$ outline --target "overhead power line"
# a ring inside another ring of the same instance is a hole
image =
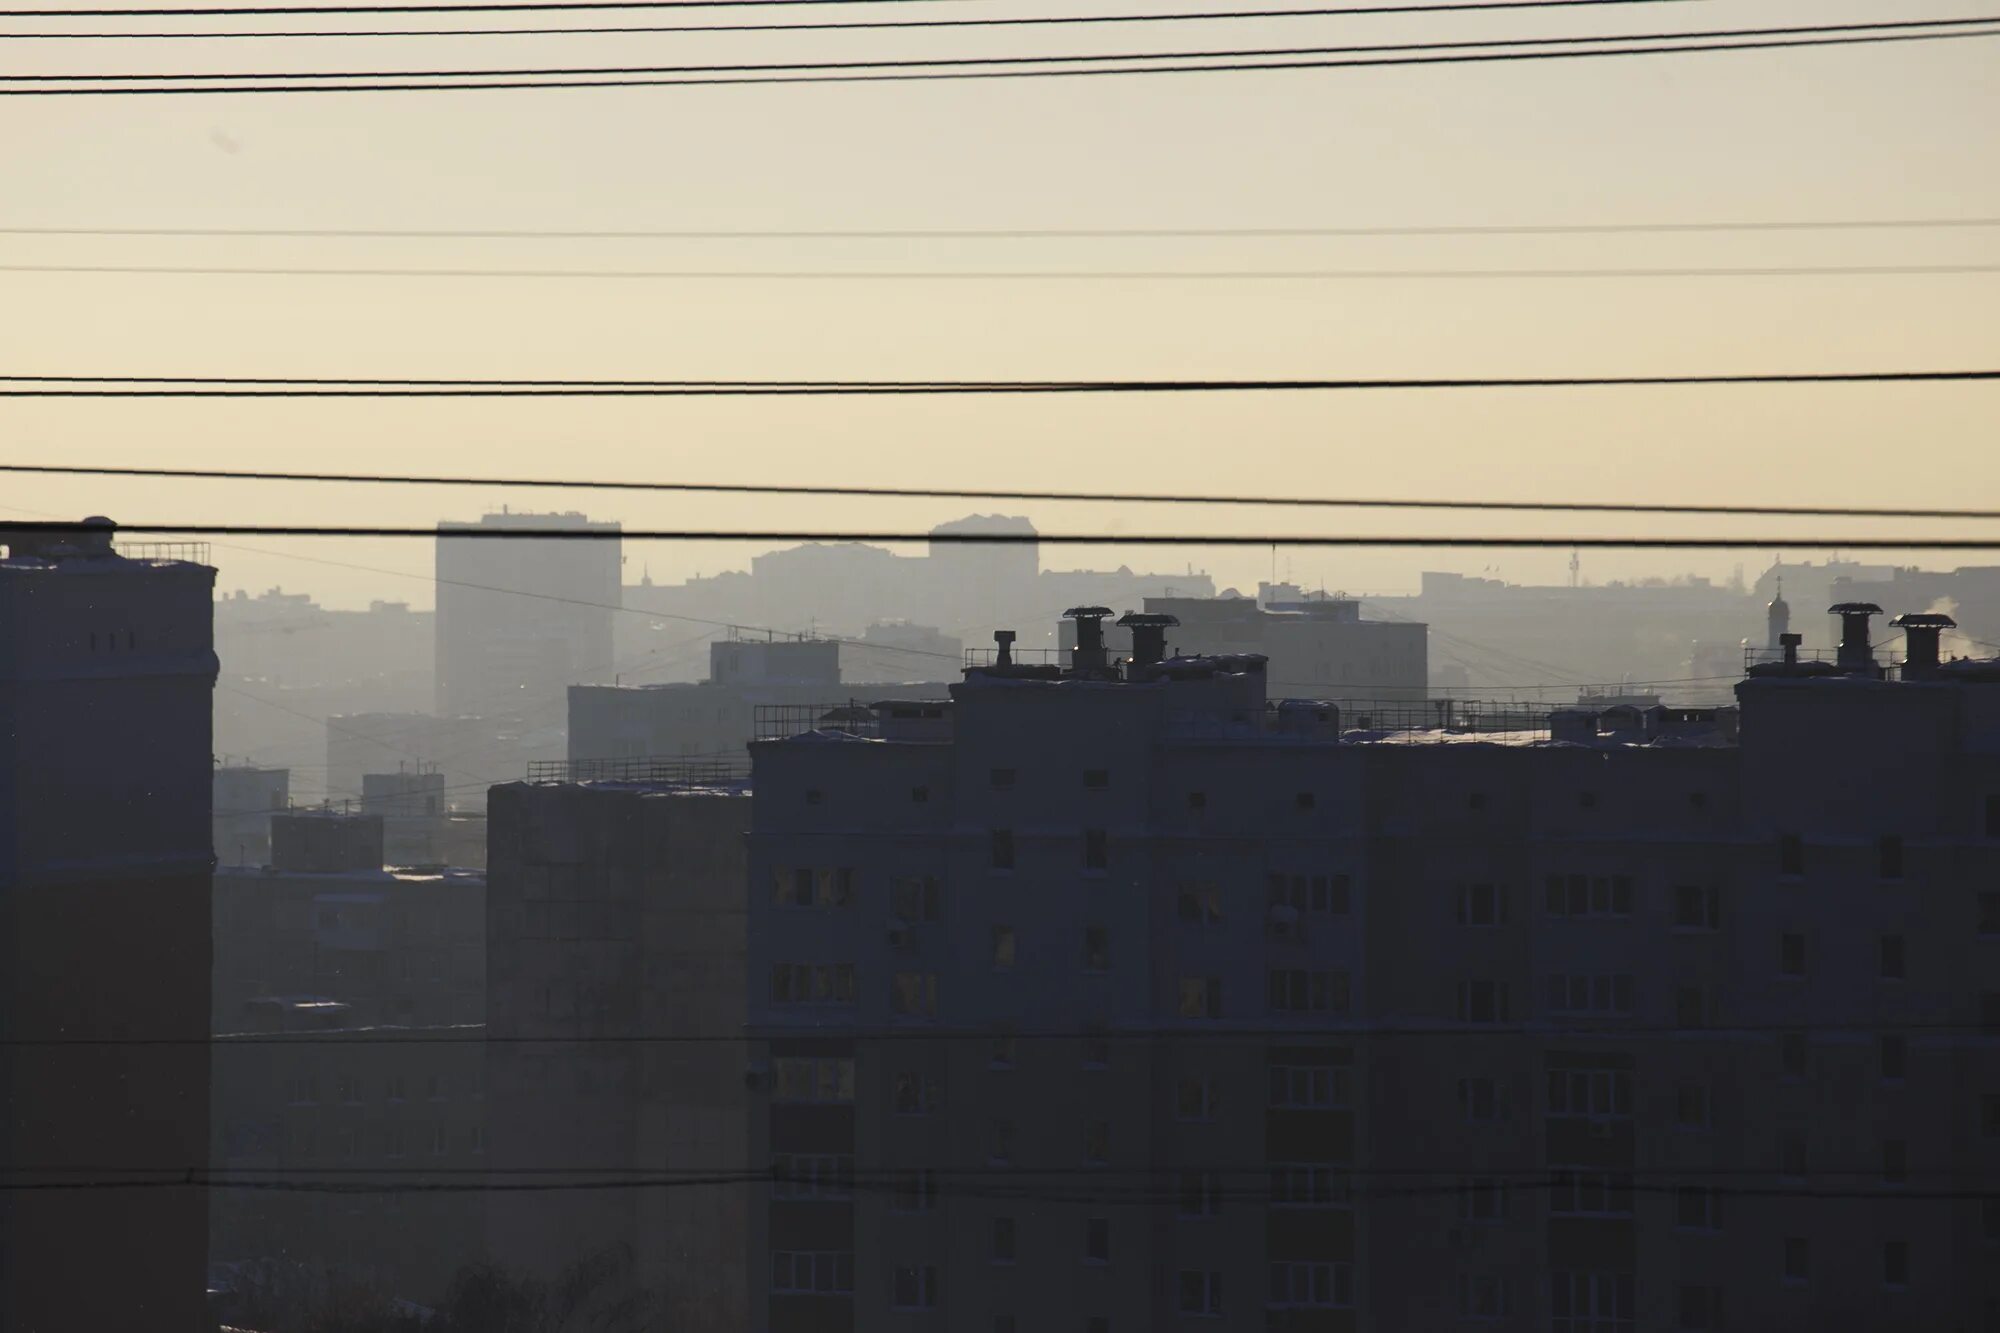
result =
[[[488,379],[67,375],[0,374],[0,397],[308,397],[839,396],[1178,393],[1485,389],[1985,382],[2000,380],[2000,369],[1766,372],[1671,375],[1193,379],[980,380],[732,380]]]
[[[639,270],[480,268],[230,267],[190,265],[0,264],[0,273],[23,274],[381,278],[578,279],[704,281],[1083,281],[1259,281],[1648,279],[1879,276],[1941,276],[2000,272],[2000,263],[1964,263],[1674,268],[1589,268],[1220,270]]]
[[[442,535],[435,527],[384,525],[313,525],[121,522],[120,531],[183,536],[257,536],[406,538],[492,540],[633,540],[770,543],[857,542],[892,544],[1161,546],[1188,547],[1543,548],[1732,550],[1770,547],[1903,550],[2000,550],[2000,539],[1858,538],[1839,536],[1734,536],[1723,538],[1629,536],[1410,535],[1185,533],[970,533],[948,532],[547,528],[463,528]],[[8,521],[0,524],[0,536],[17,531],[101,534],[105,529],[74,523]]]
[[[893,62],[882,62],[858,72],[733,74],[659,77],[489,79],[481,82],[454,81],[318,83],[149,83],[142,85],[0,87],[0,96],[131,96],[450,91],[667,87],[996,80],[1401,67],[1806,48],[2000,36],[2000,28],[1970,30],[1866,33],[1847,35],[1606,47],[1493,51],[1408,56],[1266,60],[1211,60],[1200,63],[1104,65],[1105,57],[1074,57],[1085,67],[980,69],[937,68],[946,62],[928,62],[924,70],[892,68]],[[1185,59],[1167,52],[1150,59]],[[408,79],[408,74],[389,74],[384,79]],[[1951,20],[1956,23],[1996,22],[1989,20]],[[376,76],[350,73],[351,79]],[[1623,40],[1609,35],[1600,42]],[[314,78],[340,77],[315,73]]]
[[[295,483],[497,487],[671,493],[709,493],[887,499],[949,499],[1142,504],[1524,512],[1597,512],[1729,516],[1790,516],[2000,520],[2000,509],[1963,508],[1681,504],[1667,503],[1358,498],[1306,496],[819,485],[815,484],[683,482],[425,474],[398,474],[53,464],[0,463],[0,474],[11,473]]]
[[[1013,67],[1172,61],[1234,61],[1289,57],[1499,49],[1539,49],[1629,43],[1798,36],[1856,32],[1885,33],[1958,29],[2000,22],[1999,17],[1936,19],[1769,27],[1399,43],[1012,56],[927,57],[894,59],[828,60],[687,65],[522,67],[260,72],[153,72],[0,74],[0,82],[27,83],[301,80],[519,78],[744,73],[785,73],[828,70],[880,70],[1000,66]]]
[[[581,3],[558,0],[484,0],[478,3],[415,3],[192,7],[21,9],[0,11],[0,19],[70,17],[157,17],[172,16],[202,18],[220,16],[324,14],[497,12],[542,11],[574,12],[619,9],[688,9],[794,7],[798,6],[936,3],[940,0],[587,0]]]
[[[1113,25],[1507,11],[1695,2],[1691,0],[1480,0],[1471,3],[1391,4],[1299,9],[1257,9],[1181,13],[1091,14],[995,18],[816,21],[800,23],[728,23],[681,25],[621,25],[518,28],[237,30],[221,31],[0,33],[0,39],[174,39],[427,37],[673,33],[779,33],[836,31]],[[671,2],[599,5],[436,6],[437,11],[621,9],[672,9],[689,7]],[[404,12],[402,7],[327,7],[312,11],[356,14]],[[120,16],[148,11],[118,11]],[[207,9],[206,14],[230,12]]]
[[[648,231],[457,229],[121,227],[0,227],[0,235],[183,238],[599,240],[846,240],[1273,239],[1651,234],[1988,228],[2000,225],[2000,217],[1730,220],[1677,222],[1305,227],[1259,227],[765,230],[761,229],[655,230]]]

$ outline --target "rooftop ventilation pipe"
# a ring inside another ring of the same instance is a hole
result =
[[[1072,669],[1078,675],[1103,674],[1108,668],[1108,660],[1104,642],[1102,621],[1113,614],[1107,606],[1071,607],[1062,614],[1064,618],[1074,620],[1076,627],[1076,644],[1072,652]]]
[[[1920,679],[1934,675],[1940,663],[1940,638],[1943,630],[1956,628],[1956,621],[1948,615],[1933,613],[1909,613],[1896,618],[1889,623],[1904,630],[1906,646],[1903,674],[1906,679]]]
[[[1143,668],[1156,665],[1166,657],[1166,629],[1180,625],[1177,617],[1170,614],[1128,612],[1116,622],[1121,627],[1128,628],[1132,636],[1132,665]]]
[[[1842,629],[1837,652],[1837,664],[1841,670],[1851,672],[1873,671],[1874,665],[1870,642],[1870,617],[1882,614],[1882,608],[1872,603],[1849,602],[1832,605],[1827,613],[1841,617]]]
[[[1803,635],[1796,633],[1783,633],[1778,636],[1779,644],[1782,650],[1784,663],[1787,668],[1797,667],[1799,650],[1803,640]]]
[[[1012,665],[1011,646],[1018,636],[1014,630],[997,630],[992,634],[996,647],[995,665],[1003,667]]]

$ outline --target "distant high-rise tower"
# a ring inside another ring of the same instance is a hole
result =
[[[1782,596],[1782,576],[1777,581],[1777,592],[1767,608],[1767,648],[1774,650],[1781,649],[1781,637],[1789,632],[1789,606]]]
[[[10,1171],[0,1197],[0,1328],[31,1330],[206,1328],[207,1194],[193,1178],[208,1158],[211,845],[211,700],[218,663],[212,647],[213,568],[198,560],[116,553],[109,519],[84,524],[0,536],[0,825],[0,1099],[6,1104],[0,1156]],[[106,1184],[143,1179],[139,1189]]]
[[[527,727],[563,725],[569,684],[609,682],[612,678],[614,617],[620,604],[620,545],[617,523],[592,523],[581,513],[541,514],[486,514],[478,524],[441,522],[436,543],[436,704],[439,715],[478,715]],[[457,537],[454,533],[499,530],[583,529],[613,535],[593,538]]]

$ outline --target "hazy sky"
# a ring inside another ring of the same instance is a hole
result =
[[[0,226],[524,229],[1230,227],[2000,217],[2000,39],[1810,50],[1431,68],[856,86],[162,98],[5,98],[0,107]],[[699,378],[1479,375],[1982,367],[2000,365],[1999,274],[1651,279],[867,281],[0,274],[0,359],[10,373]],[[1867,386],[1119,399],[438,402],[0,402],[0,459],[643,477],[1523,498],[1991,504],[2000,388]],[[1336,269],[2000,263],[1995,229],[1593,237],[986,241],[537,241],[0,237],[0,264],[681,269]],[[947,34],[703,35],[322,41],[0,43],[8,72],[582,65],[1390,42],[1972,15],[1994,6],[1706,0],[1620,9]],[[9,509],[141,519],[429,522],[499,507],[578,507],[637,526],[923,527],[974,508],[1026,511],[1046,530],[1623,532],[1630,522],[940,503],[852,504],[191,483],[108,484],[12,476]],[[283,585],[341,605],[386,595],[429,604],[427,585],[265,552],[425,573],[428,542],[218,543],[223,588]],[[1559,581],[1568,553],[1296,552],[1296,577],[1354,590],[1406,590],[1426,566]],[[1269,572],[1266,552],[1048,551],[1047,564],[1207,568],[1228,584]],[[1587,577],[1763,566],[1765,547],[1735,555],[1585,555]],[[750,548],[631,548],[658,581],[745,564]],[[1057,13],[1066,6],[961,2],[829,8],[822,17]],[[1862,524],[1739,520],[1657,531],[1863,535]],[[1091,1],[1106,13],[1210,6]],[[798,10],[699,11],[778,20]]]

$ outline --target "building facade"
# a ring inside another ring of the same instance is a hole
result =
[[[498,1179],[571,1179],[583,1187],[536,1193],[495,1192],[487,1198],[487,1249],[495,1264],[547,1281],[574,1263],[606,1260],[618,1276],[598,1296],[638,1312],[641,1327],[733,1333],[746,1327],[746,1210],[755,1185],[745,1177],[746,1042],[743,1036],[744,843],[752,803],[740,784],[701,785],[661,770],[630,780],[518,782],[492,792],[488,897],[491,1165]]]
[[[1962,1327],[2000,1312],[2000,1207],[1963,1187],[2000,1161],[2000,665],[1900,672],[1775,664],[1742,683],[1739,720],[1713,709],[1578,710],[1514,731],[1353,731],[1330,705],[1271,702],[1254,656],[1108,664],[1091,626],[1074,665],[971,668],[948,705],[884,707],[873,721],[756,744],[747,1000],[759,1054],[748,1145],[771,1184],[751,1213],[751,1327],[768,1330],[1085,1328],[1494,1328],[1581,1333],[1750,1327]]]
[[[94,518],[74,528],[8,531],[0,561],[0,935],[6,955],[0,1002],[0,1097],[7,1111],[0,1152],[11,1173],[0,1203],[0,1324],[11,1329],[204,1328],[207,1195],[198,1185],[167,1185],[205,1162],[209,1108],[209,878],[212,865],[210,711],[217,666],[211,640],[213,571],[198,548],[114,550],[111,522]],[[88,1164],[99,1180],[79,1180],[75,1167]]]

